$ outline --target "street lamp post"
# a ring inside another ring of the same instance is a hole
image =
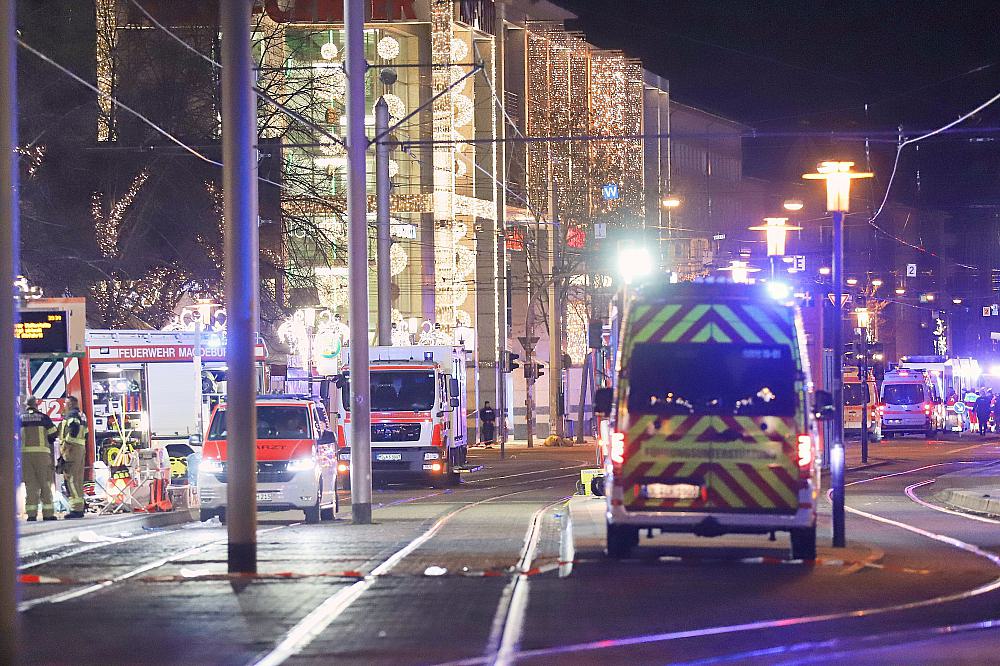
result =
[[[750,231],[764,231],[766,235],[767,251],[770,264],[770,279],[775,280],[777,271],[777,263],[780,257],[784,256],[786,247],[786,234],[791,231],[801,230],[802,227],[787,224],[789,218],[783,217],[764,217],[765,224],[749,227]]]
[[[853,162],[823,161],[819,166],[816,173],[805,173],[802,178],[826,181],[827,199],[826,209],[833,214],[833,294],[835,314],[832,341],[835,362],[833,370],[834,434],[831,448],[831,479],[833,506],[833,547],[846,547],[845,524],[844,467],[845,463],[843,428],[843,295],[844,289],[843,244],[844,213],[849,211],[850,184],[853,179],[873,177],[872,173],[852,172]]]
[[[861,350],[861,357],[859,367],[859,373],[862,389],[862,395],[864,399],[861,414],[861,461],[866,464],[868,460],[869,437],[868,428],[868,383],[869,361],[868,334],[870,323],[870,311],[865,307],[859,307],[855,309],[860,336]]]

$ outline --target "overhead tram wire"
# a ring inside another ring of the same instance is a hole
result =
[[[319,133],[334,142],[346,147],[344,140],[330,133],[322,127],[306,118],[297,112],[276,100],[266,92],[256,86],[252,87],[255,95],[282,111],[294,119]],[[157,20],[136,0],[129,1],[158,28],[183,47],[195,54],[216,68],[223,69],[221,64],[189,44],[176,34]]]
[[[869,225],[886,236],[906,246],[939,258],[937,254],[907,241],[884,229],[875,222],[886,206],[898,168],[902,152],[905,147],[944,133],[1000,100],[1000,92],[970,111],[960,116],[956,119],[936,129],[924,133],[918,136],[898,142],[892,169],[886,187],[885,193],[881,202],[874,214],[868,220]],[[980,270],[979,267],[952,261],[951,264],[970,270]]]

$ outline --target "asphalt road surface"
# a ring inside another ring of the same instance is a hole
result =
[[[996,520],[943,510],[934,499],[950,473],[988,469],[1000,459],[998,440],[968,437],[929,441],[907,438],[872,445],[872,465],[848,473],[848,549],[830,549],[829,504],[823,503],[820,519],[820,557],[816,563],[789,562],[787,535],[698,538],[679,535],[644,537],[632,560],[610,561],[604,555],[601,499],[572,497],[580,469],[593,463],[592,448],[515,450],[510,460],[499,461],[496,450],[472,453],[486,467],[452,490],[395,485],[375,492],[375,526],[351,526],[345,492],[338,521],[306,526],[297,514],[262,514],[259,536],[259,572],[257,577],[226,576],[224,527],[196,524],[150,532],[65,557],[48,557],[22,570],[52,582],[22,586],[26,662],[49,664],[345,664],[814,663],[987,663],[993,661],[1000,636],[1000,533]]]

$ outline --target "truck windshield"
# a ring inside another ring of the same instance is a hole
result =
[[[257,426],[257,439],[306,439],[312,437],[309,421],[309,409],[304,405],[299,406],[289,405],[258,405],[256,410]],[[221,440],[227,437],[226,410],[221,409],[216,411],[208,436],[209,440]]]
[[[866,404],[867,400],[865,388],[862,384],[846,383],[843,389],[844,401],[845,405],[852,406],[858,406]]]
[[[924,387],[919,384],[885,384],[883,387],[883,400],[886,404],[901,405],[909,405],[918,404],[924,401]]]
[[[799,373],[790,348],[785,346],[689,343],[637,343],[633,349],[628,365],[628,410],[633,413],[667,415],[712,414],[762,416],[794,416],[796,412],[796,380]]]
[[[428,411],[432,409],[435,401],[435,372],[426,370],[372,370],[370,374],[370,403],[372,412],[403,411]],[[350,402],[349,385],[343,386],[343,403],[346,411],[350,411]]]

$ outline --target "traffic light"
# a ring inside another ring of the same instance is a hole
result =
[[[508,351],[504,351],[501,363],[501,371],[504,373],[511,373],[521,366],[517,361],[520,357],[520,355],[516,353]]]
[[[531,363],[526,362],[523,367],[523,372],[525,379],[531,379],[535,376],[533,375],[534,365]]]
[[[537,381],[537,379],[544,375],[545,365],[537,361],[534,365],[534,377]]]

